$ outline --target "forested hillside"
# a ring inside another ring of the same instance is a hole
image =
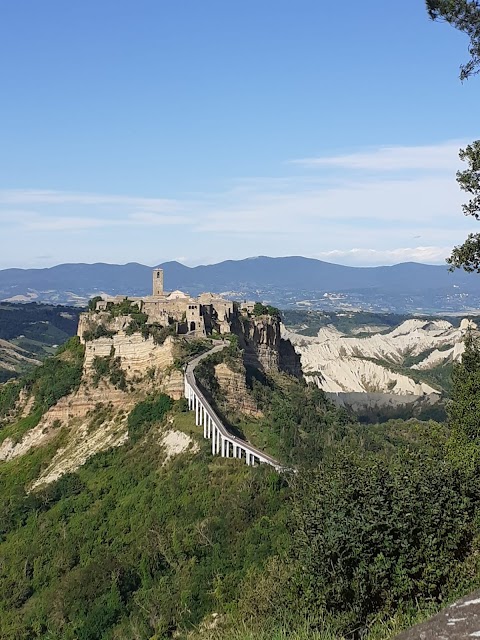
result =
[[[450,427],[431,422],[399,421],[366,427],[329,403],[320,390],[284,374],[269,375],[244,366],[236,344],[206,361],[198,375],[200,382],[231,426],[285,461],[288,471],[281,475],[266,467],[249,468],[240,460],[213,457],[183,399],[175,402],[162,393],[139,400],[127,417],[128,440],[91,458],[82,466],[49,485],[31,487],[56,452],[67,445],[72,434],[60,424],[50,441],[0,465],[0,637],[10,640],[38,638],[60,639],[237,638],[387,638],[450,599],[480,584],[478,557],[480,509],[480,462],[476,410],[471,404],[471,393],[480,394],[478,345],[471,339],[462,364],[456,365]],[[33,393],[32,415],[36,420],[63,395],[77,388],[82,375],[83,347],[73,338],[59,354],[36,369],[34,377],[0,387],[1,435],[20,435],[31,427],[31,417],[8,421],[23,388]],[[232,409],[232,397],[217,374],[228,371],[243,377],[251,414]],[[183,433],[190,445],[174,455],[169,448],[167,435]],[[103,429],[104,408],[98,406],[91,416],[91,429]]]

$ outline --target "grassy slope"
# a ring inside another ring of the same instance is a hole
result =
[[[4,595],[0,608],[0,638],[46,638],[133,638],[135,629],[141,629],[142,639],[174,629],[189,629],[198,624],[204,615],[214,610],[227,610],[233,606],[246,573],[252,567],[260,567],[269,556],[282,553],[285,546],[286,490],[279,476],[266,468],[251,470],[240,462],[211,459],[206,443],[201,442],[202,452],[197,455],[186,454],[162,467],[164,454],[159,444],[158,425],[153,425],[146,440],[97,455],[76,473],[33,496],[24,496],[21,486],[28,485],[61,441],[61,433],[56,443],[0,467],[1,520],[7,530],[1,543],[0,590]],[[178,423],[188,431],[194,429],[191,415],[180,414]]]

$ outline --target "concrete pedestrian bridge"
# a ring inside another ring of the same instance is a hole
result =
[[[195,368],[201,361],[214,353],[222,351],[228,344],[221,342],[205,353],[191,360],[186,366],[184,379],[185,387],[185,396],[188,401],[189,409],[195,411],[196,425],[203,426],[203,434],[204,438],[211,440],[211,450],[213,455],[220,455],[226,458],[230,457],[244,459],[247,465],[253,466],[260,463],[268,464],[280,472],[285,469],[277,460],[234,435],[228,430],[202,392],[197,384],[194,372]]]

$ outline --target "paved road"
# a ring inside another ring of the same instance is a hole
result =
[[[467,639],[480,638],[480,589],[457,601],[427,621],[410,629],[396,636],[394,640],[463,640]]]

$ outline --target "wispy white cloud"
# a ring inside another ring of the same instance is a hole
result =
[[[103,228],[110,225],[108,221],[96,218],[80,217],[65,217],[43,216],[37,214],[29,219],[21,221],[22,227],[27,231],[78,231]]]
[[[60,207],[63,211],[53,215],[49,212],[60,204],[61,194],[59,194],[59,202],[46,204],[40,200],[30,202],[38,207],[36,211],[10,208],[2,209],[0,204],[0,222],[5,225],[15,226],[27,231],[60,232],[68,232],[115,227],[139,227],[146,226],[153,227],[165,225],[183,225],[192,221],[189,217],[181,214],[165,214],[152,211],[136,211],[130,212],[128,204],[123,203],[123,207],[117,205],[112,210],[104,205],[83,204],[79,207],[77,201],[74,208],[63,203]]]
[[[333,262],[346,260],[360,265],[391,264],[410,261],[428,263],[443,263],[450,252],[451,247],[423,246],[416,247],[407,247],[387,249],[355,248],[343,250],[334,250],[319,252],[315,257],[324,260]]]
[[[462,141],[450,141],[441,144],[422,146],[387,146],[375,149],[342,155],[320,156],[293,160],[292,163],[308,168],[339,168],[360,170],[387,171],[416,170],[453,170],[461,164],[458,155],[459,148],[466,143]]]
[[[36,211],[22,209],[18,208],[18,209],[14,208],[4,209],[0,208],[0,222],[3,224],[10,224],[15,223],[19,224],[23,222],[31,219],[37,215]]]
[[[357,179],[344,181],[331,187],[315,188],[311,186],[306,190],[302,184],[291,185],[290,190],[279,194],[265,186],[262,190],[245,192],[240,199],[237,193],[224,196],[219,203],[213,203],[197,220],[197,229],[203,232],[244,233],[288,233],[293,234],[317,232],[334,227],[339,234],[347,227],[356,228],[365,227],[370,228],[372,232],[380,226],[388,226],[391,230],[396,225],[404,227],[409,225],[412,232],[420,225],[431,223],[437,225],[458,218],[462,198],[453,177],[419,176],[408,179],[384,180],[377,178],[361,182]]]
[[[44,252],[62,259],[61,249],[70,260],[96,260],[123,261],[148,260],[153,264],[182,255],[187,263],[194,264],[209,256],[208,261],[262,254],[273,255],[302,254],[350,264],[379,264],[405,261],[442,262],[453,244],[461,242],[468,231],[475,230],[475,221],[460,214],[464,198],[455,181],[459,142],[449,142],[434,146],[397,148],[387,147],[362,153],[318,159],[317,171],[296,176],[295,171],[283,176],[243,178],[216,192],[191,194],[172,199],[40,190],[0,190],[0,216],[3,264],[19,262],[18,245],[34,256],[40,241]],[[88,234],[88,243],[78,242],[78,233]]]
[[[119,195],[111,195],[48,190],[18,189],[20,190],[0,190],[0,204],[13,205],[64,205],[68,204],[90,206],[121,206],[163,213],[175,211],[180,204],[175,200],[163,198],[148,198]]]
[[[188,223],[192,222],[192,218],[184,215],[165,215],[149,212],[135,212],[130,214],[127,224],[153,226],[188,224]]]
[[[181,225],[186,224],[190,221],[188,217],[163,216],[155,214],[145,215],[139,215],[133,214],[125,219],[90,218],[86,217],[47,217],[38,215],[34,218],[22,221],[22,226],[29,231],[81,231],[85,230],[118,227],[130,227],[176,225]]]

